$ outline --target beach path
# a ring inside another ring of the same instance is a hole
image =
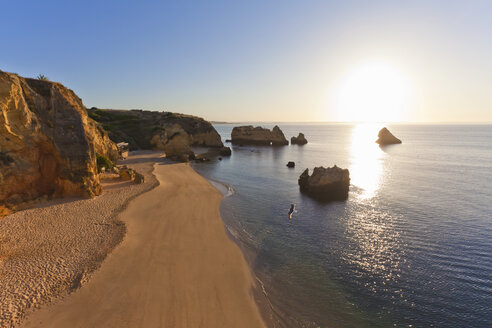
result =
[[[158,187],[137,197],[120,216],[128,230],[124,240],[108,257],[86,285],[64,299],[32,313],[24,323],[23,327],[263,327],[264,323],[252,295],[252,276],[240,250],[227,236],[219,212],[219,207],[222,196],[214,187],[187,164],[156,164],[154,172],[160,183]]]

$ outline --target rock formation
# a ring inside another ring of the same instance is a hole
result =
[[[314,198],[325,201],[334,200],[345,200],[348,196],[350,181],[350,175],[348,169],[342,169],[336,166],[331,168],[315,167],[311,176],[309,176],[309,169],[306,169],[300,176],[298,181],[301,192],[305,193]]]
[[[378,139],[375,141],[380,145],[399,144],[403,143],[402,142],[401,140],[397,138],[385,127],[380,130],[378,134]]]
[[[294,144],[303,145],[307,144],[308,142],[303,133],[299,133],[299,134],[296,138],[295,136],[291,137],[291,144],[294,145]]]
[[[0,203],[12,205],[37,198],[43,195],[55,196],[92,196],[101,193],[101,187],[97,173],[96,155],[101,154],[114,161],[118,155],[117,147],[99,125],[88,117],[86,109],[76,94],[59,83],[21,77],[17,75],[0,71]]]
[[[290,168],[294,168],[295,166],[295,162],[291,161],[289,161],[286,166]]]
[[[187,161],[194,158],[194,154],[190,146],[220,147],[224,147],[220,136],[210,123],[201,118],[193,116],[168,112],[147,111],[139,110],[117,110],[92,108],[87,110],[90,117],[101,123],[102,127],[108,132],[110,138],[115,142],[128,142],[131,149],[145,149],[164,150],[167,157],[177,161]]]
[[[232,152],[230,147],[222,147],[221,149],[220,147],[219,154],[222,156],[231,156]]]
[[[118,169],[119,178],[122,180],[128,180],[130,181],[135,179],[136,173],[132,168],[129,168],[125,165]]]
[[[271,138],[271,142],[273,146],[279,146],[288,145],[289,143],[282,131],[278,126],[274,126],[273,130],[272,128]]]
[[[233,144],[246,145],[272,145],[277,146],[284,145],[288,145],[288,142],[280,128],[276,125],[271,132],[268,128],[256,127],[250,126],[244,126],[234,127],[231,134],[231,141]]]
[[[137,184],[141,184],[145,182],[145,176],[143,174],[136,172],[135,171],[135,175],[134,182]]]

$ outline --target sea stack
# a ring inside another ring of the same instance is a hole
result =
[[[300,145],[304,145],[308,143],[308,142],[303,133],[299,133],[299,134],[296,138],[295,136],[291,137],[291,144],[293,145],[295,144]]]
[[[271,132],[268,128],[256,127],[250,126],[242,126],[234,127],[231,134],[231,141],[233,144],[246,145],[268,145],[279,146],[288,145],[288,141],[280,128],[276,125]]]
[[[345,200],[348,198],[348,194],[350,182],[350,177],[349,170],[340,168],[335,165],[331,168],[315,167],[311,176],[309,174],[309,169],[306,169],[299,178],[298,182],[301,192],[305,193],[311,197],[322,201],[339,200]]]
[[[397,138],[385,127],[380,130],[378,134],[378,139],[375,141],[380,145],[399,144],[403,143],[402,142],[401,140]]]

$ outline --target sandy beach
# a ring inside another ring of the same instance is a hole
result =
[[[158,183],[152,172],[154,163],[162,160],[158,152],[139,152],[124,163],[145,175],[145,183],[137,185],[130,181],[103,181],[104,193],[93,199],[78,199],[74,198],[56,199],[41,203],[37,207],[11,214],[0,221],[0,327],[17,327],[28,313],[46,303],[72,292],[85,284],[87,280],[105,258],[124,237],[126,229],[125,225],[117,218],[117,214],[124,208],[129,201],[138,195],[155,187]]]
[[[227,236],[218,210],[222,196],[212,185],[199,175],[187,164],[171,164],[157,163],[153,172],[161,185],[135,198],[118,217],[127,228],[123,241],[110,254],[88,282],[71,294],[29,315],[22,327],[264,327],[263,322],[252,294],[252,276],[240,250]]]

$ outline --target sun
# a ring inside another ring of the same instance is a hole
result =
[[[349,72],[341,82],[337,91],[336,98],[336,108],[338,120],[349,122],[392,122],[404,120],[410,106],[410,85],[404,74],[396,67],[386,63],[371,63],[358,66]]]

